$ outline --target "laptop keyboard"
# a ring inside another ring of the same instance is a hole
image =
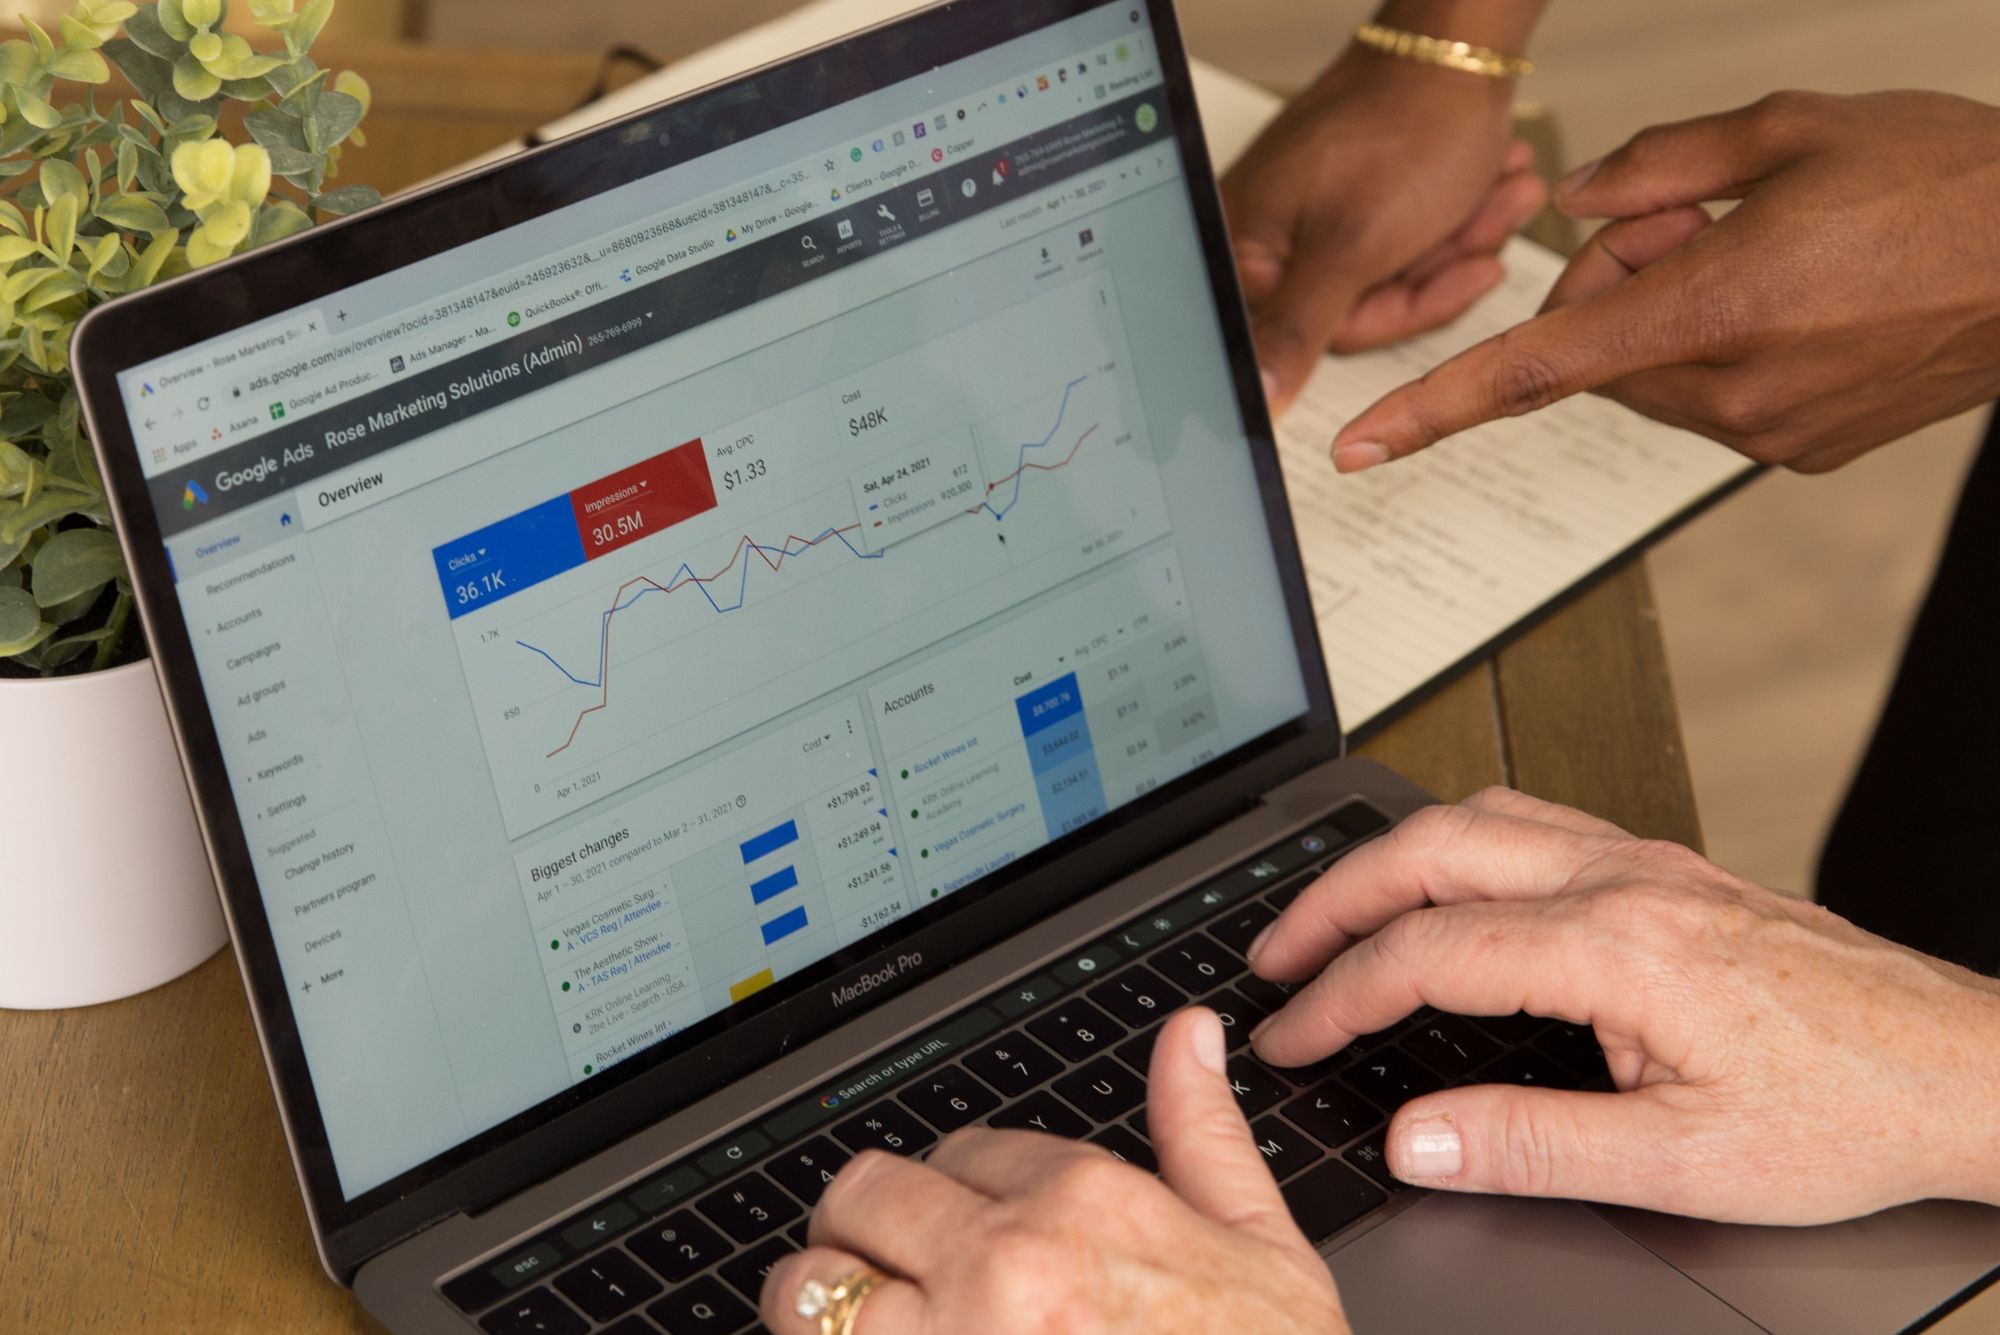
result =
[[[563,1221],[530,1243],[442,1283],[442,1295],[493,1335],[727,1335],[758,1330],[755,1306],[766,1273],[805,1242],[807,1215],[841,1166],[864,1149],[919,1156],[952,1131],[978,1122],[1091,1141],[1148,1172],[1157,1168],[1144,1117],[1145,1072],[1160,1022],[1190,1001],[1211,1007],[1224,1019],[1229,1047],[1226,1075],[1294,1217],[1309,1238],[1322,1244],[1408,1191],[1385,1167],[1384,1140],[1388,1117],[1403,1101],[1452,1085],[1499,1082],[1566,1088],[1609,1088],[1604,1060],[1588,1028],[1528,1016],[1461,1017],[1425,1010],[1306,1069],[1266,1067],[1248,1051],[1248,1035],[1291,991],[1251,975],[1244,957],[1251,940],[1335,858],[1390,825],[1380,813],[1354,802],[1315,826],[1117,930],[1088,948],[965,1009],[911,1044],[863,1064],[800,1103],[668,1166],[639,1185]]]

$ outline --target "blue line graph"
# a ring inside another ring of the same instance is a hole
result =
[[[785,561],[836,539],[856,560],[881,560],[887,552],[864,552],[845,535],[862,528],[858,523],[827,529],[811,540],[790,534],[779,547],[758,543],[746,534],[741,537],[728,562],[711,576],[697,576],[685,561],[665,584],[643,575],[624,582],[614,595],[611,606],[601,613],[596,676],[588,678],[570,670],[548,650],[518,638],[515,645],[544,659],[572,684],[601,692],[598,702],[580,711],[565,743],[547,754],[552,758],[573,744],[584,719],[608,706],[609,644],[614,617],[650,593],[672,593],[693,583],[718,616],[744,609],[751,564],[745,553],[756,553],[775,574]],[[1041,440],[1022,443],[1014,472],[988,485],[988,497],[1011,482],[1014,490],[1005,505],[997,508],[985,499],[964,513],[990,512],[998,523],[1022,500],[1022,476],[1029,470],[1054,472],[1068,465],[1097,426],[1083,432],[1064,459],[1053,463],[1030,462],[1030,452],[1047,449],[1062,430],[1073,392],[1090,377],[1080,376],[1065,385],[1055,422]],[[740,560],[742,565],[736,599],[728,604],[718,602],[707,586],[723,578]]]
[[[1016,468],[1010,476],[990,485],[989,492],[1011,480],[1014,485],[1013,495],[1005,506],[996,509],[989,501],[983,501],[980,507],[992,514],[998,523],[1020,502],[1022,476],[1029,468],[1028,451],[1046,449],[1061,431],[1072,392],[1087,380],[1089,376],[1080,376],[1065,385],[1056,421],[1041,441],[1023,444],[1020,448]]]
[[[740,541],[729,563],[713,576],[699,578],[685,561],[665,586],[643,576],[629,582],[620,591],[620,595],[634,583],[644,585],[629,597],[617,602],[602,614],[600,629],[600,660],[596,679],[585,679],[574,674],[544,649],[517,639],[515,644],[544,658],[574,684],[591,688],[602,688],[610,622],[615,614],[628,608],[649,593],[671,593],[690,583],[694,584],[718,615],[741,610],[745,602],[750,563],[744,560],[736,601],[727,605],[718,604],[706,586],[726,574],[746,549],[764,556],[767,564],[775,571],[779,566],[770,559],[774,553],[780,562],[789,557],[796,557],[830,539],[837,539],[857,560],[880,560],[885,553],[866,553],[856,548],[847,540],[844,529],[829,529],[812,540],[788,538],[783,547],[770,547],[745,538]],[[795,549],[791,546],[794,541],[802,544]]]

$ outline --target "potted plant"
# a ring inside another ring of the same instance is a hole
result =
[[[49,30],[24,17],[27,37],[0,43],[0,1007],[80,1005],[131,994],[175,977],[211,955],[225,939],[217,903],[142,635],[67,363],[73,325],[93,305],[379,201],[366,186],[326,187],[344,142],[358,142],[369,89],[354,73],[331,77],[307,55],[335,0],[248,0],[262,50],[243,35],[222,33],[227,0],[78,0]],[[115,65],[137,96],[100,109],[93,86],[109,82]]]

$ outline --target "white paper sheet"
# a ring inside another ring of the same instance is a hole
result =
[[[1464,348],[1533,315],[1563,264],[1559,256],[1519,239],[1507,251],[1508,281],[1453,328],[1374,355],[1324,360],[1279,429],[1280,451],[1342,723],[1352,730],[1389,708],[1587,577],[1620,553],[1753,467],[1741,456],[1704,438],[1662,426],[1607,400],[1583,395],[1530,417],[1490,424],[1399,462],[1345,478],[1332,470],[1327,446],[1339,428],[1378,398]]]

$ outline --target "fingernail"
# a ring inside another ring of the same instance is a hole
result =
[[[1278,397],[1279,384],[1275,375],[1265,368],[1261,373],[1262,386],[1268,404],[1275,404]]]
[[[1563,177],[1555,187],[1558,194],[1569,194],[1581,189],[1591,181],[1602,165],[1604,159],[1600,158],[1581,165]]]
[[[1463,1169],[1463,1143],[1459,1131],[1448,1118],[1438,1117],[1415,1122],[1396,1139],[1401,1153],[1392,1153],[1391,1167],[1397,1177],[1410,1182],[1439,1181],[1456,1176]]]
[[[1390,453],[1384,445],[1373,442],[1357,442],[1338,447],[1333,453],[1333,462],[1338,472],[1345,474],[1357,473],[1386,462],[1391,458]]]
[[[1517,231],[1523,230],[1538,218],[1544,210],[1544,204],[1538,201],[1533,204],[1519,211],[1512,222],[1512,230]]]
[[[1219,1019],[1212,1011],[1203,1010],[1193,1028],[1191,1042],[1196,1059],[1206,1069],[1219,1077],[1223,1074],[1225,1062],[1225,1035]]]
[[[1276,1019],[1275,1014],[1259,1022],[1251,1031],[1249,1037],[1250,1042],[1254,1043],[1260,1035],[1268,1029]]]
[[[1250,945],[1247,952],[1247,960],[1254,966],[1256,959],[1276,929],[1277,921],[1275,920],[1258,933]]]

